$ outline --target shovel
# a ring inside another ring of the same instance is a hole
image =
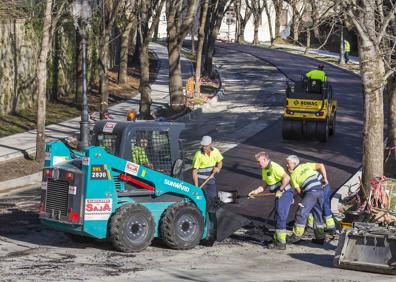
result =
[[[243,196],[238,194],[238,191],[228,191],[230,192],[222,191],[218,191],[218,196],[221,202],[226,203],[238,203],[240,198],[249,198],[249,196]],[[275,196],[275,193],[262,193],[255,196],[256,197]]]
[[[202,189],[207,183],[208,181],[214,177],[215,173],[212,172],[209,176],[209,177],[205,179],[205,181],[198,187]]]

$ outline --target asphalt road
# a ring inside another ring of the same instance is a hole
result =
[[[217,179],[218,189],[227,191],[236,190],[242,195],[246,195],[251,190],[261,185],[260,173],[253,155],[263,150],[269,153],[272,159],[285,166],[285,158],[291,154],[298,155],[303,162],[321,162],[326,165],[329,181],[334,192],[356,173],[361,165],[362,119],[362,95],[360,78],[353,74],[326,63],[325,70],[333,87],[334,94],[338,104],[337,113],[336,134],[325,143],[305,140],[297,141],[284,141],[281,134],[282,120],[278,120],[265,129],[224,154],[225,162],[225,167]],[[291,80],[295,81],[300,79],[301,75],[318,65],[319,61],[309,58],[277,50],[236,44],[218,44],[216,50],[216,57],[226,56],[230,49],[250,54],[274,65]],[[234,207],[239,213],[256,217],[267,217],[273,207],[273,197],[251,200],[242,200]],[[295,213],[291,211],[289,219],[293,219]]]

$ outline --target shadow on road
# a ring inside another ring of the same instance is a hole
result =
[[[302,253],[295,253],[293,254],[289,254],[290,257],[303,261],[309,262],[309,263],[324,267],[332,267],[333,260],[333,256],[332,255],[322,254]]]

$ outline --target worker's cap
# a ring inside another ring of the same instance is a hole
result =
[[[203,146],[206,146],[211,144],[212,142],[212,138],[209,136],[203,136],[200,144]]]
[[[296,164],[297,166],[300,162],[299,158],[295,155],[290,155],[285,159],[288,161],[290,161]]]
[[[324,65],[323,64],[319,64],[321,65],[318,65],[318,69],[323,70],[324,69]]]

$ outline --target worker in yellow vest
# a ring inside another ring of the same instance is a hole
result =
[[[215,207],[217,196],[217,191],[215,178],[214,176],[218,174],[222,168],[223,164],[223,157],[219,150],[212,146],[212,138],[209,136],[203,136],[201,143],[201,148],[196,151],[192,160],[192,172],[193,182],[195,186],[201,185],[207,178],[212,177],[203,188],[203,190],[207,203],[207,207],[209,222],[209,237],[207,245],[212,245],[215,239],[217,226],[216,215],[216,207]]]
[[[301,238],[304,233],[309,213],[312,212],[314,219],[314,233],[315,237],[312,241],[313,243],[324,244],[325,238],[323,218],[322,219],[323,211],[323,191],[322,184],[327,185],[328,183],[326,170],[323,164],[319,163],[308,163],[300,164],[300,160],[296,155],[291,155],[286,158],[288,170],[290,174],[290,184],[303,198],[301,203],[299,203],[299,208],[296,214],[295,225],[293,229],[293,234],[288,241],[292,243],[295,243],[301,240]],[[317,176],[317,170],[323,176],[321,184]]]
[[[323,82],[327,81],[327,76],[325,72],[324,71],[324,65],[319,65],[317,68],[317,69],[312,70],[306,73],[306,77],[307,77],[311,79],[319,80]]]
[[[346,40],[344,40],[344,57],[346,65],[348,63],[350,59],[349,60],[350,48],[350,43]]]
[[[138,164],[143,165],[152,169],[154,168],[153,164],[150,161],[147,155],[146,151],[148,147],[149,142],[147,138],[148,137],[140,137],[138,138],[137,139],[136,144],[132,144],[132,162]]]
[[[289,184],[290,177],[285,171],[282,166],[271,160],[266,152],[258,152],[255,156],[262,173],[263,186],[260,186],[248,194],[249,198],[253,198],[266,190],[268,190],[275,195],[275,200],[276,222],[275,228],[274,241],[266,246],[270,249],[286,250],[286,230],[289,211],[293,201],[294,191]]]

